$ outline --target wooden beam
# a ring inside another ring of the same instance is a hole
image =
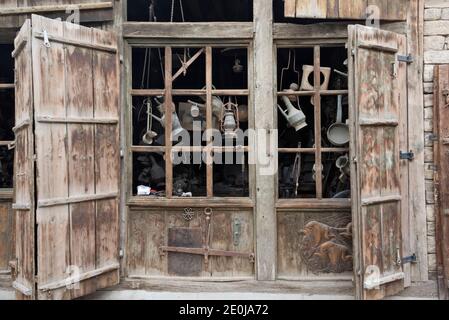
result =
[[[127,204],[128,206],[133,207],[156,208],[186,208],[184,207],[201,208],[207,207],[216,208],[224,208],[228,209],[235,208],[253,208],[254,204],[253,200],[246,198],[209,198],[205,197],[185,198],[174,198],[170,199],[149,197],[145,196],[134,196],[136,197],[131,197]]]
[[[208,148],[206,156],[207,161],[206,166],[206,170],[207,181],[206,183],[207,195],[208,199],[213,197],[213,160],[211,148],[213,147],[213,141],[212,136],[210,133],[213,128],[212,109],[212,74],[213,60],[212,49],[209,45],[206,49],[206,113],[206,128],[208,132],[206,137],[206,141]]]
[[[165,146],[166,150],[165,155],[166,188],[166,194],[167,198],[171,198],[173,193],[173,176],[172,153],[172,121],[173,113],[172,98],[172,88],[173,84],[172,79],[172,48],[168,46],[165,49],[165,98],[164,102],[165,112]]]
[[[251,22],[231,22],[209,23],[164,23],[160,22],[156,23],[152,22],[127,22],[123,24],[123,36],[126,38],[142,38],[171,39],[187,39],[191,38],[198,39],[220,39],[224,38],[233,39],[253,39],[253,26]]]
[[[407,41],[408,53],[414,56],[416,60],[408,66],[407,74],[408,74],[407,84],[408,90],[408,135],[409,147],[415,154],[415,159],[410,163],[409,170],[409,184],[411,193],[409,198],[410,226],[411,241],[410,248],[416,252],[418,262],[411,266],[412,276],[412,281],[428,281],[427,240],[427,233],[425,189],[424,143],[423,86],[422,76],[423,72],[423,46],[424,0],[409,0],[408,17],[408,26]]]
[[[255,123],[255,129],[260,130],[255,139],[256,177],[256,208],[255,212],[256,218],[256,271],[258,280],[267,281],[274,281],[276,277],[276,264],[277,248],[275,198],[276,192],[275,188],[277,175],[277,136],[275,132],[276,125],[275,120],[275,95],[276,87],[274,83],[275,66],[276,64],[273,45],[273,13],[271,0],[259,0],[253,2],[254,10],[254,30],[255,34],[254,45],[254,63],[255,69],[253,85],[254,95]],[[269,144],[272,150],[265,150]],[[272,141],[267,143],[267,139]]]
[[[316,149],[315,158],[315,169],[316,195],[317,199],[322,199],[323,195],[323,182],[322,178],[323,174],[322,159],[321,147],[322,149],[322,143],[321,116],[321,98],[320,94],[321,84],[321,49],[318,45],[314,47],[314,88],[315,92],[314,99],[314,111],[315,131],[315,145]]]
[[[62,11],[65,12],[69,8],[77,7],[80,10],[89,10],[112,9],[114,4],[111,2],[93,2],[91,3],[83,3],[59,5],[46,5],[38,6],[20,7],[0,8],[0,16],[16,15],[27,14],[35,14],[45,12],[58,12]]]
[[[434,178],[436,197],[435,216],[437,271],[438,286],[439,298],[446,301],[449,297],[448,283],[449,275],[449,216],[448,212],[449,206],[449,199],[447,196],[449,192],[449,176],[447,156],[448,147],[445,141],[449,135],[449,131],[446,124],[449,118],[449,111],[446,106],[447,102],[443,91],[449,84],[449,65],[440,65],[434,67],[434,131],[439,140],[434,142],[435,163],[437,170]]]

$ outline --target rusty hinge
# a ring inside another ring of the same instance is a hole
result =
[[[400,151],[400,159],[403,160],[407,160],[412,161],[413,159],[414,161],[415,155],[413,151],[405,152],[404,151]]]
[[[400,62],[407,62],[405,63],[410,64],[414,62],[414,59],[412,55],[410,54],[408,55],[397,55],[397,60]]]

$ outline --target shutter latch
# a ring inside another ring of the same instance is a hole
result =
[[[50,48],[51,46],[50,41],[49,43],[49,38],[47,30],[43,30],[43,37],[44,45],[45,47]]]
[[[400,151],[400,159],[403,160],[407,160],[412,161],[413,159],[414,161],[415,155],[413,151],[405,152],[404,151]]]
[[[403,264],[417,263],[417,257],[415,253],[410,256],[404,257],[402,259],[402,264],[405,265]]]
[[[414,59],[412,55],[410,54],[408,55],[397,55],[397,58],[399,62],[407,62],[405,63],[410,64],[414,62]]]

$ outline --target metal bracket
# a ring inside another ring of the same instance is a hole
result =
[[[240,242],[241,232],[241,222],[238,218],[234,219],[232,228],[233,236],[233,240],[234,246],[238,246]]]
[[[51,44],[50,44],[47,30],[43,30],[43,39],[45,47],[50,48],[51,46]]]
[[[400,151],[400,159],[403,160],[407,160],[411,161],[414,160],[415,156],[414,152],[412,151],[406,152]]]
[[[16,141],[12,141],[14,142],[9,143],[7,146],[8,151],[11,150],[15,149],[16,145]]]
[[[411,264],[416,263],[417,263],[417,257],[415,253],[413,255],[405,257],[402,258],[402,262],[403,266],[405,264],[413,263]]]
[[[405,63],[410,64],[414,62],[414,59],[412,55],[410,54],[408,55],[397,55],[397,60],[400,62],[407,62]]]
[[[433,133],[428,136],[429,137],[429,141],[434,142],[438,141],[438,135],[437,135]]]

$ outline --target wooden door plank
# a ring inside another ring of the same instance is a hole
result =
[[[296,0],[296,18],[318,18],[322,19],[326,18],[327,14],[327,9],[328,7],[327,0]]]
[[[434,144],[435,162],[437,169],[435,176],[436,200],[437,200],[436,213],[436,243],[439,291],[440,299],[447,299],[449,295],[448,287],[449,271],[449,209],[449,167],[447,159],[448,146],[446,142],[449,136],[449,113],[447,109],[447,99],[443,92],[449,88],[449,65],[441,65],[434,68],[434,102],[434,129],[438,139]]]
[[[14,198],[15,202],[19,202],[27,208],[23,210],[15,210],[15,242],[16,275],[13,284],[17,288],[16,298],[21,299],[32,299],[35,297],[34,286],[35,264],[35,235],[34,188],[34,163],[33,159],[34,145],[34,139],[30,124],[15,128],[16,142],[14,165]],[[28,19],[22,27],[14,42],[17,55],[15,59],[16,78],[17,82],[15,98],[16,114],[16,124],[20,124],[31,123],[33,115],[32,111],[33,105],[32,84],[33,80],[32,75],[31,42],[31,23]]]
[[[408,133],[409,149],[414,151],[415,156],[414,160],[409,165],[409,184],[411,192],[410,201],[410,210],[411,214],[410,221],[410,233],[414,235],[410,240],[410,246],[417,257],[417,262],[411,266],[412,276],[412,281],[428,281],[427,242],[427,233],[425,189],[424,144],[424,133],[423,96],[423,81],[415,81],[422,78],[423,70],[423,25],[424,1],[420,0],[410,0],[407,12],[407,43],[408,53],[415,57],[415,62],[411,64],[407,67],[407,73],[408,121]]]
[[[296,14],[296,1],[298,0],[285,0],[284,7],[284,16],[287,17],[291,18],[295,18]]]
[[[120,152],[119,129],[118,123],[114,124],[95,124],[95,183],[96,193],[111,192],[119,193],[120,169]],[[120,95],[118,62],[118,56],[109,52],[95,51],[93,55],[93,67],[94,89],[95,94],[94,99],[94,118],[110,117],[119,118],[120,108],[119,99]],[[101,268],[113,263],[119,263],[119,209],[118,198],[114,199],[97,200],[96,205],[96,267]],[[93,43],[105,46],[117,47],[117,40],[113,33],[106,33],[99,30],[93,29]],[[105,288],[117,284],[119,280],[119,273],[117,269],[97,277],[97,289]]]

